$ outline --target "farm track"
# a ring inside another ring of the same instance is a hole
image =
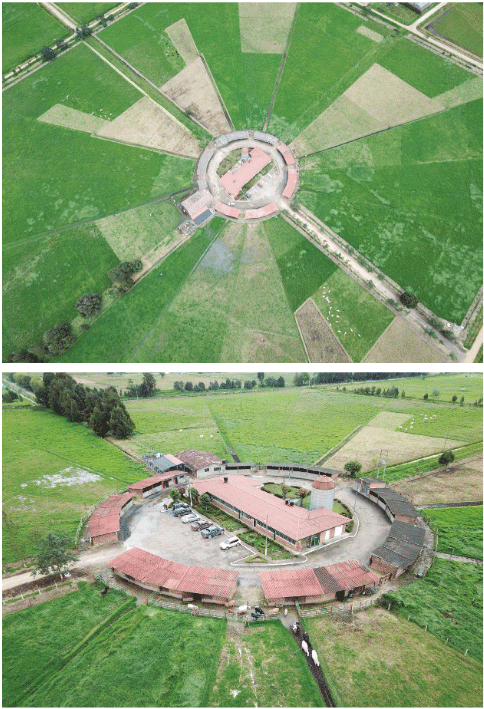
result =
[[[309,656],[305,656],[307,664],[317,684],[324,701],[324,706],[331,707],[335,707],[337,706],[323,672],[320,666],[315,664],[312,659],[311,652],[312,648],[310,643],[308,641],[309,651]],[[290,631],[303,653],[302,644],[303,638],[296,633]]]

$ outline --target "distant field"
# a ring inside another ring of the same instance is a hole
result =
[[[437,33],[479,56],[482,57],[483,49],[483,10],[482,3],[474,2],[460,3],[454,3],[443,13],[442,17],[430,25],[430,31],[434,30]]]
[[[448,637],[448,645],[463,654],[468,648],[468,654],[480,662],[482,671],[482,620],[483,616],[482,603],[482,589],[483,571],[481,567],[465,563],[435,558],[431,568],[425,577],[384,595],[384,598],[392,603],[392,611],[406,619],[410,614],[410,620],[423,628],[428,625],[428,632],[434,634],[443,644]],[[445,570],[445,575],[440,586],[440,582]]]
[[[306,207],[406,290],[411,291],[438,316],[460,323],[473,300],[481,282],[481,228],[482,101],[476,100],[443,113],[306,158],[302,163],[300,200]],[[442,291],[441,282],[443,275],[452,286],[452,299]]]
[[[188,614],[164,610],[149,606],[140,606],[116,620],[113,624],[91,639],[59,673],[47,681],[28,697],[29,706],[88,706],[147,707],[158,706],[187,707],[206,706],[212,688],[226,624],[224,620],[212,618],[197,618]]]
[[[124,454],[89,430],[49,411],[11,410],[3,413],[3,507],[4,511],[3,530],[3,556],[5,563],[33,555],[37,539],[50,530],[67,530],[73,538],[80,519],[91,506],[103,498],[124,488],[129,483],[144,477],[145,468],[128,459]]]
[[[474,706],[480,703],[482,691],[482,664],[445,645],[430,633],[406,620],[407,616],[398,617],[381,608],[373,608],[339,619],[326,617],[320,618],[304,619],[303,624],[317,650],[324,671],[339,706],[378,707],[388,706],[401,707],[421,707],[425,706],[454,707]]]
[[[483,478],[482,443],[481,451],[470,460],[464,460],[459,463],[455,462],[450,469],[446,468],[422,478],[408,479],[408,472],[404,480],[393,482],[393,478],[388,478],[391,486],[409,497],[414,505],[423,504],[452,503],[462,501],[483,501]],[[440,467],[436,459],[432,467]]]
[[[482,374],[468,372],[455,374],[451,373],[425,375],[421,377],[413,377],[402,379],[394,379],[384,382],[374,381],[366,383],[346,385],[346,389],[349,393],[355,389],[367,386],[384,389],[396,386],[400,391],[405,390],[405,398],[422,399],[424,395],[428,394],[427,406],[431,406],[433,402],[450,403],[453,396],[457,395],[457,404],[463,395],[466,404],[471,404],[483,397],[483,385]]]
[[[302,654],[298,649],[295,641],[281,623],[277,621],[244,629],[240,625],[228,627],[221,653],[217,674],[209,697],[208,706],[238,707],[251,706],[287,706],[308,707],[321,705],[321,695]],[[287,657],[291,657],[291,673],[287,672]]]
[[[105,598],[100,596],[99,589],[80,581],[78,591],[7,616],[2,619],[3,655],[2,667],[3,671],[2,697],[4,706],[28,706],[25,695],[26,691],[34,689],[41,677],[43,681],[50,675],[56,675],[66,658],[94,627],[118,611],[128,598],[122,592],[111,590]]]
[[[67,37],[69,31],[56,19],[36,3],[3,2],[2,7],[2,72],[6,73],[24,60],[37,54],[43,46],[53,44],[55,40]]]
[[[445,553],[465,556],[483,560],[483,514],[482,507],[464,507],[462,508],[446,508],[428,509],[424,511],[425,516],[429,518],[438,529],[438,544],[437,551]]]

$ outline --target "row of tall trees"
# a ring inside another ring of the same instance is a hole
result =
[[[416,377],[426,377],[428,373],[410,372],[322,372],[312,375],[305,373],[298,373],[294,376],[293,383],[296,387],[319,384],[333,384],[348,383],[366,381],[379,381],[403,378]]]
[[[97,436],[104,437],[110,435],[122,439],[128,438],[133,432],[135,425],[128,413],[115,388],[109,387],[100,392],[96,390],[92,390],[77,382],[69,375],[65,373],[43,373],[43,384],[35,390],[37,400],[46,407],[74,422],[87,424]]]

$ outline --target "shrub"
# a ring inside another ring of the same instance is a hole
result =
[[[44,333],[43,338],[43,342],[50,354],[56,355],[65,352],[75,343],[76,339],[72,332],[72,325],[68,322],[64,321],[58,323],[52,328]]]
[[[403,292],[400,296],[400,300],[403,305],[408,308],[413,308],[417,307],[418,301],[417,297],[413,294],[407,292]]]
[[[441,455],[438,460],[438,462],[442,465],[447,465],[455,460],[455,456],[452,450],[445,450]]]
[[[348,461],[344,466],[344,470],[350,473],[350,474],[353,478],[357,473],[361,472],[362,464],[356,461]]]
[[[100,311],[102,304],[102,295],[99,293],[92,293],[90,294],[86,294],[80,297],[77,302],[76,307],[80,315],[85,318],[89,318],[92,317]]]

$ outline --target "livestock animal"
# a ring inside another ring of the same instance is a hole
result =
[[[247,613],[250,607],[247,605],[241,605],[243,606],[239,606],[237,610],[238,614],[240,614]]]
[[[261,615],[265,615],[265,613],[263,609],[259,606],[255,606],[254,608],[255,612]]]
[[[109,586],[106,586],[102,589],[101,594],[102,596],[106,595],[109,589]]]
[[[315,665],[317,665],[319,668],[319,661],[317,653],[313,648],[312,653],[312,659]]]
[[[262,617],[260,614],[252,612],[251,615],[252,618],[257,621],[258,620]]]
[[[197,606],[193,604],[187,604],[187,608],[190,610],[194,611],[198,610],[198,606]]]
[[[301,644],[301,647],[304,653],[308,656],[309,656],[309,651],[307,643],[304,639]]]

